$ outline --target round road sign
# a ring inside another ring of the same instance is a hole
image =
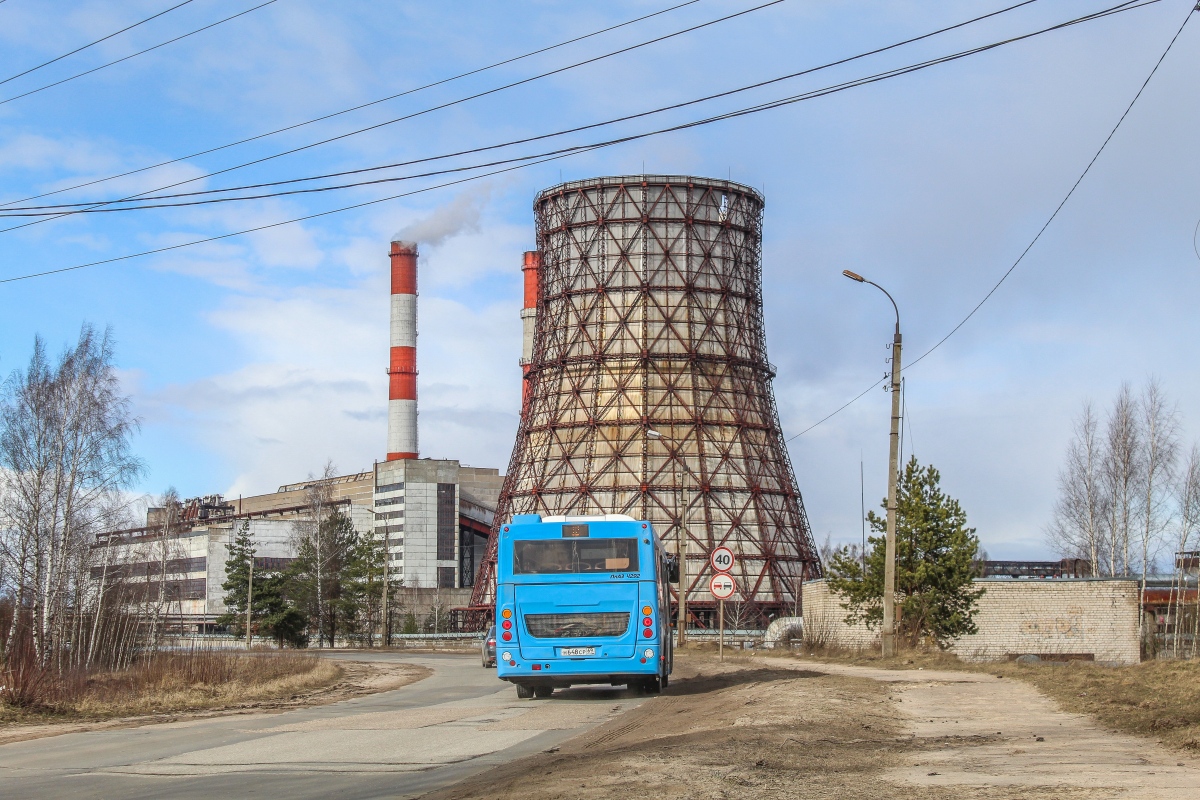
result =
[[[710,582],[710,592],[717,600],[726,600],[733,596],[735,589],[735,583],[730,575],[722,573],[713,576]]]
[[[735,562],[735,557],[733,551],[727,547],[721,546],[714,549],[710,555],[710,564],[714,572],[719,573],[727,573],[731,571]]]

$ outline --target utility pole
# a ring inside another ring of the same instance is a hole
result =
[[[248,576],[247,611],[246,612],[247,617],[246,624],[247,650],[249,651],[252,647],[252,630],[251,628],[252,620],[253,580],[254,562],[254,552],[252,544],[248,554],[248,565],[249,563]]]
[[[843,275],[860,283],[866,283],[876,287],[886,295],[893,305],[896,317],[893,341],[890,379],[891,405],[887,517],[886,525],[884,585],[882,603],[883,616],[881,636],[882,654],[885,658],[895,656],[895,579],[899,452],[899,430],[901,417],[900,396],[900,382],[902,339],[898,307],[891,295],[879,285],[849,270],[843,270]]]
[[[682,647],[686,645],[687,605],[686,593],[687,589],[686,534],[684,530],[690,508],[690,498],[687,505],[681,513],[676,532],[677,555],[679,567],[676,645]],[[674,463],[674,492],[676,496],[676,506],[678,510],[683,499],[683,492],[681,474],[679,466],[679,442],[652,429],[647,429],[648,436],[670,443],[672,456]]]

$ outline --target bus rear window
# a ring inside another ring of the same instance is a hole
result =
[[[638,571],[638,540],[633,538],[608,539],[536,540],[514,542],[513,574],[549,574],[630,571]]]

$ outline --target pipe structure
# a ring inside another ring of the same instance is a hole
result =
[[[416,243],[393,240],[390,247],[391,284],[389,389],[387,461],[418,458],[417,395],[417,273],[418,251]]]
[[[761,279],[762,196],[753,188],[723,180],[684,176],[640,175],[568,182],[542,191],[534,201],[539,249],[525,258],[525,393],[520,423],[486,555],[475,582],[471,606],[478,615],[486,615],[494,598],[495,529],[516,514],[569,515],[624,514],[651,521],[668,551],[684,551],[680,566],[686,585],[672,591],[692,626],[715,627],[718,607],[708,591],[710,550],[722,544],[737,554],[735,574],[741,611],[762,622],[794,608],[802,576],[820,577],[822,570],[779,424],[765,342]]]

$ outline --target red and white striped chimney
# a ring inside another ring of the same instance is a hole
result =
[[[524,255],[523,271],[524,285],[524,301],[521,313],[523,328],[523,342],[521,362],[523,376],[522,393],[522,405],[523,411],[528,402],[531,390],[527,378],[532,361],[538,299],[541,262],[541,253],[537,251],[526,251]]]
[[[389,395],[387,460],[416,459],[418,454],[416,345],[417,341],[417,270],[418,251],[416,243],[394,240],[390,247],[391,280]]]

